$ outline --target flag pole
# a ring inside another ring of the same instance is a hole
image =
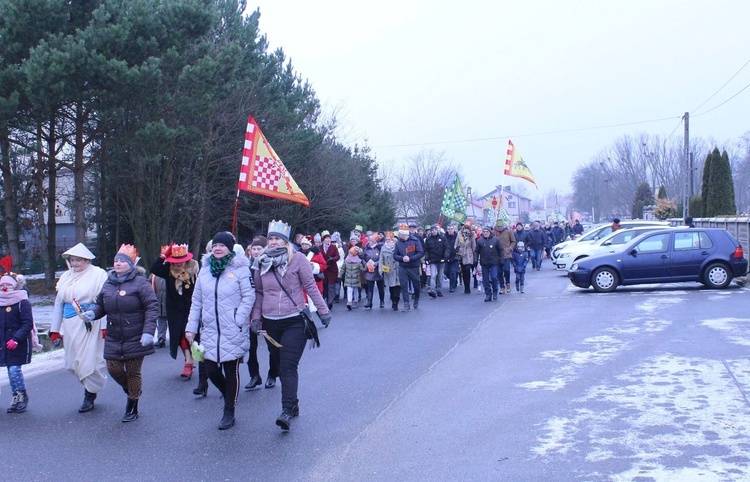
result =
[[[236,196],[234,205],[234,209],[232,225],[232,234],[236,236],[236,231],[238,215],[238,205],[240,193],[240,189],[238,188]]]

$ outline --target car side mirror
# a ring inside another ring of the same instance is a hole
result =
[[[634,249],[631,249],[629,252],[630,255],[635,257],[637,255],[637,251],[634,247]]]

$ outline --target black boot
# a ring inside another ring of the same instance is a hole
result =
[[[230,428],[235,425],[235,420],[234,415],[235,411],[234,408],[224,408],[223,416],[218,426],[219,430],[225,430]]]
[[[372,302],[372,296],[367,296],[367,302],[365,306],[366,309],[371,309],[373,305]]]
[[[11,406],[7,409],[7,413],[16,413],[17,411],[18,404],[19,400],[19,394],[18,392],[14,392]]]
[[[385,304],[384,306],[384,300],[382,299],[381,298],[379,308],[382,308],[380,309],[384,308]]]
[[[79,409],[79,413],[83,413],[88,412],[94,409],[94,402],[98,394],[85,390],[85,394],[83,402]]]
[[[126,407],[126,411],[122,419],[122,422],[130,422],[135,421],[138,417],[138,400],[135,400],[128,398]]]
[[[25,412],[27,408],[29,398],[26,392],[26,390],[22,390],[17,393],[18,401],[15,412],[20,413]]]
[[[295,405],[292,409],[283,409],[282,413],[279,416],[276,421],[276,425],[280,427],[285,431],[290,431],[291,419],[299,415],[299,406]]]
[[[198,385],[193,391],[195,395],[207,396],[208,382],[207,369],[204,362],[198,362],[198,372],[199,376]]]
[[[396,300],[392,300],[392,310],[394,311],[398,311],[398,304],[399,302],[397,298]]]
[[[250,382],[245,386],[245,390],[252,390],[260,387],[263,383],[262,378],[258,375],[254,375],[256,376],[252,376]]]
[[[419,296],[415,296],[413,303],[414,308],[417,309],[419,304]]]

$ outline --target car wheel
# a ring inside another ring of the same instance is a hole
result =
[[[710,288],[719,289],[727,287],[732,280],[732,276],[727,267],[720,263],[713,263],[708,266],[704,272],[704,284]]]
[[[592,276],[591,283],[595,291],[600,292],[611,292],[615,290],[618,284],[618,275],[614,269],[607,267],[596,269]]]

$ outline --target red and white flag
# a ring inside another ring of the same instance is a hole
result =
[[[299,203],[309,207],[310,202],[289,173],[286,168],[265,137],[253,117],[249,115],[238,185],[238,189],[257,194]]]

